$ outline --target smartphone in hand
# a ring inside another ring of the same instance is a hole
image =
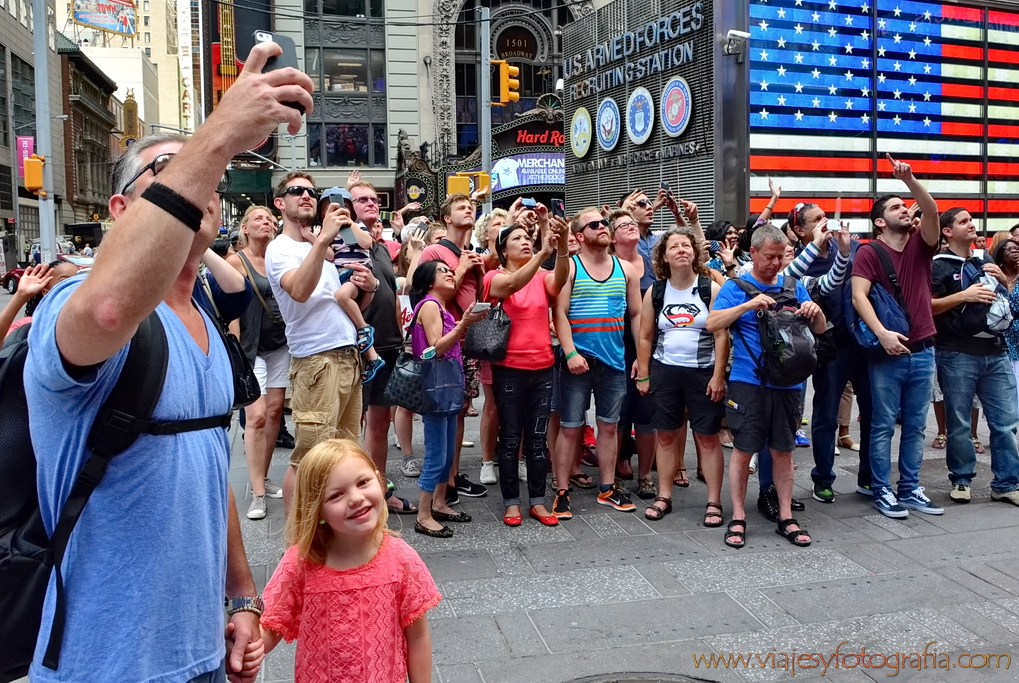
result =
[[[253,34],[255,43],[276,42],[283,50],[282,54],[268,59],[262,73],[264,73],[289,67],[299,69],[296,46],[294,40],[288,36],[280,34],[276,34],[266,31],[257,30]],[[298,110],[301,114],[305,114],[305,109],[303,105],[297,102],[281,102],[285,105]]]
[[[562,199],[557,199],[553,198],[551,201],[551,206],[553,215],[563,219],[567,218],[566,217],[565,204]]]
[[[534,208],[538,205],[534,198],[522,198],[521,201],[521,206],[528,208]]]

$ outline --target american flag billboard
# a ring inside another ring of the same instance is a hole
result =
[[[909,161],[942,206],[964,205],[991,230],[1005,229],[1019,220],[1019,14],[977,6],[896,0],[750,0],[750,105],[752,210],[759,211],[767,201],[767,176],[783,186],[783,200],[777,210],[788,210],[798,197],[821,198],[820,204],[830,213],[838,207],[847,215],[867,213],[874,195],[904,190],[894,178],[884,153]]]

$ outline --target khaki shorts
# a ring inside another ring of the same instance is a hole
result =
[[[361,376],[361,360],[354,345],[322,352],[305,358],[292,358],[290,368],[292,418],[296,427],[295,445],[291,457],[291,464],[296,467],[305,454],[319,442],[332,438],[342,438],[360,442],[362,405]]]

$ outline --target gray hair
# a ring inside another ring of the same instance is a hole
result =
[[[766,224],[758,227],[753,233],[751,240],[751,247],[756,250],[760,250],[766,241],[784,245],[788,244],[788,237],[778,227],[771,223]]]
[[[140,139],[131,145],[113,164],[111,174],[111,188],[114,193],[120,193],[128,181],[141,171],[144,166],[140,155],[143,151],[154,146],[171,142],[187,143],[188,138],[182,134],[174,132],[160,132],[151,134]]]
[[[497,208],[489,212],[484,214],[475,221],[474,236],[478,243],[478,246],[485,248],[489,247],[487,234],[489,226],[493,219],[499,217],[508,218],[508,211]]]

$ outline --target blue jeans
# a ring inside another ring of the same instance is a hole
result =
[[[1016,379],[1006,354],[979,355],[939,350],[936,354],[939,380],[944,391],[947,428],[948,432],[947,459],[950,479],[954,485],[970,485],[975,475],[976,457],[970,431],[973,396],[978,395],[990,430],[990,446],[993,477],[990,487],[996,491],[1012,491],[1019,488],[1019,450],[1015,439],[1019,425],[1019,406],[1016,401]]]
[[[433,494],[437,484],[447,482],[456,449],[458,425],[458,414],[438,416],[423,413],[422,418],[424,430],[424,449],[425,453],[420,476],[417,483],[420,490]]]
[[[191,679],[188,683],[226,683],[227,679],[226,674],[226,666],[224,660],[216,670],[202,674]]]
[[[897,489],[900,496],[907,495],[919,486],[919,477],[924,445],[924,432],[931,396],[935,365],[933,347],[918,352],[894,357],[870,364],[869,371],[873,404],[873,419],[870,444],[870,458],[872,473],[872,489],[876,492],[880,489],[891,489],[891,444],[897,416],[901,413],[902,423],[899,457],[899,478]]]
[[[830,487],[836,478],[833,468],[835,459],[834,455],[838,430],[838,414],[841,398],[847,383],[851,381],[860,408],[861,440],[859,456],[858,486],[870,487],[871,483],[870,456],[870,445],[873,409],[870,381],[867,364],[859,349],[838,349],[836,358],[818,369],[813,376],[814,395],[811,422],[812,431],[811,435],[815,465],[811,472],[811,479],[817,484]]]
[[[590,405],[590,396],[594,393],[596,405],[596,420],[608,424],[618,424],[623,401],[627,391],[626,372],[613,368],[602,361],[585,353],[583,357],[587,360],[589,368],[587,372],[577,375],[572,374],[564,362],[561,377],[560,410],[561,426],[565,428],[575,428],[584,426],[586,413]]]

